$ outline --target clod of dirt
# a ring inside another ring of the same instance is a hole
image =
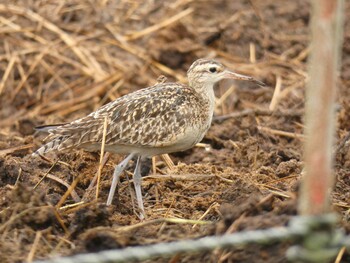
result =
[[[232,186],[224,191],[221,195],[221,199],[225,202],[234,204],[235,206],[240,204],[243,203],[251,197],[249,196],[253,196],[257,197],[261,195],[260,190],[255,187],[254,185],[249,184],[249,183],[242,180],[243,179],[238,179]]]
[[[290,175],[294,173],[299,174],[300,174],[301,170],[301,167],[300,162],[294,159],[284,162],[281,162],[278,166],[276,170],[276,175],[280,178],[282,178]]]
[[[71,216],[72,218],[70,228],[72,232],[72,236],[75,236],[83,232],[87,229],[99,226],[111,226],[111,221],[110,219],[111,213],[105,204],[97,203],[90,206],[85,207],[79,210]]]
[[[17,130],[24,136],[31,135],[33,134],[35,130],[34,127],[37,125],[35,125],[33,120],[31,119],[21,119],[23,120],[19,120],[17,124]]]
[[[127,235],[119,235],[113,232],[111,229],[107,228],[96,227],[88,230],[80,236],[81,244],[78,246],[82,246],[85,251],[90,252],[98,252],[104,250],[115,249],[124,247],[128,242],[129,239]]]
[[[35,230],[44,229],[48,227],[53,225],[56,221],[56,219],[53,207],[49,206],[45,203],[45,193],[40,193],[37,191],[33,191],[32,188],[26,186],[19,184],[10,192],[6,201],[11,209],[7,210],[5,214],[4,212],[1,217],[1,221],[5,222],[12,219],[15,214],[18,218],[13,222],[17,227],[26,225]]]
[[[274,210],[277,214],[282,215],[296,215],[297,213],[297,202],[296,204],[295,200],[286,200],[288,201],[284,201],[276,202],[275,204],[275,208]]]
[[[222,204],[220,208],[220,213],[221,213],[223,217],[221,222],[217,225],[217,229],[216,232],[217,234],[226,232],[226,231],[236,220],[242,216],[246,216],[254,214],[257,214],[260,209],[257,205],[259,203],[259,199],[256,195],[252,195],[250,196],[244,200],[240,200],[240,204],[236,205],[226,203]]]
[[[14,159],[9,157],[4,157],[6,158],[0,158],[0,187],[2,187],[6,185],[14,185],[18,176],[19,172],[19,169],[18,164]]]
[[[180,24],[175,26],[168,31],[164,31],[159,35],[155,36],[150,42],[154,45],[160,48],[148,50],[152,57],[156,58],[156,60],[172,69],[177,69],[182,68],[184,64],[191,63],[192,57],[192,52],[200,47],[193,39],[190,32]],[[174,36],[176,39],[176,35],[181,38],[174,40]]]

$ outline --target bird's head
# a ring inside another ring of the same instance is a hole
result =
[[[242,75],[228,70],[220,63],[214,60],[206,59],[198,59],[192,64],[187,73],[188,78],[190,86],[195,87],[212,87],[221,80],[226,79],[244,80],[253,82],[259,85],[264,86],[265,84],[249,76]]]

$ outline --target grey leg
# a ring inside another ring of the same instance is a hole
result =
[[[134,156],[134,154],[129,154],[120,164],[116,165],[113,175],[113,178],[110,190],[107,201],[107,206],[111,205],[115,192],[117,185],[119,181],[119,178],[121,174],[125,169],[128,163]]]
[[[141,174],[141,157],[138,157],[134,174],[133,179],[135,190],[138,206],[141,212],[140,217],[140,219],[144,219],[145,218],[145,214],[142,196],[141,187],[141,183],[142,179]]]

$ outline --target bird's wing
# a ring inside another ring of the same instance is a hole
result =
[[[171,145],[181,136],[186,128],[195,124],[191,122],[200,121],[200,116],[193,116],[193,109],[200,101],[200,99],[193,90],[183,85],[166,83],[167,84],[159,84],[147,89],[144,89],[122,97],[103,106],[99,109],[87,116],[62,126],[49,130],[53,138],[65,136],[66,140],[60,142],[59,150],[90,143],[102,143],[105,118],[107,119],[106,145],[127,145],[149,147],[159,147]]]

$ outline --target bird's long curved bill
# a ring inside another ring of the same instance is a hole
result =
[[[261,86],[265,86],[265,83],[261,82],[262,81],[257,80],[252,77],[244,75],[229,71],[225,71],[225,75],[224,73],[225,78],[229,79],[242,80],[253,82]]]

